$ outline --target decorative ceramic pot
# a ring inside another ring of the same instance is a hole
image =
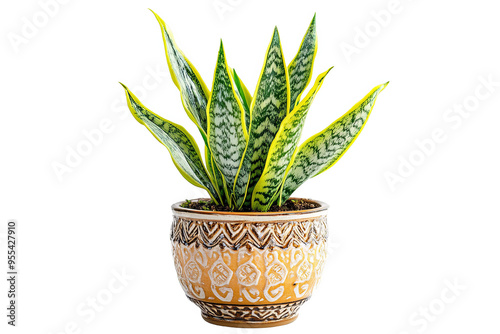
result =
[[[171,237],[175,267],[180,282],[188,298],[200,307],[204,319],[212,324],[237,327],[268,327],[288,324],[296,319],[299,307],[309,299],[320,278],[327,253],[327,211],[328,207],[325,203],[307,200],[319,204],[317,208],[300,211],[272,212],[219,212],[190,209],[181,207],[179,202],[172,206],[174,219],[172,227]]]

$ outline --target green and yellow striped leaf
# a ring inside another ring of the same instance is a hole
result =
[[[167,120],[157,115],[145,107],[137,98],[126,86],[122,84],[125,90],[129,109],[138,122],[142,124],[152,133],[155,138],[167,148],[176,167],[183,176],[191,183],[196,186],[207,190],[212,199],[218,203],[217,194],[213,186],[201,159],[198,147],[191,135],[181,126]]]
[[[171,31],[165,23],[157,14],[152,11],[159,23],[161,28],[168,66],[173,81],[180,91],[181,99],[186,112],[191,119],[199,128],[201,133],[205,140],[205,136],[207,129],[207,117],[206,112],[207,104],[210,94],[204,82],[196,69],[179,48],[176,44]]]
[[[207,136],[210,149],[215,165],[219,170],[223,176],[225,188],[225,192],[229,201],[238,169],[244,152],[247,140],[247,136],[245,125],[245,113],[242,105],[233,86],[232,79],[225,56],[223,45],[221,40],[214,77],[211,96],[209,100],[207,112],[208,118],[208,127]]]
[[[273,203],[274,196],[279,190],[283,182],[287,167],[289,166],[294,153],[296,153],[296,149],[301,135],[306,116],[315,96],[322,85],[324,79],[331,69],[319,75],[314,85],[304,99],[285,117],[273,142],[270,148],[264,170],[261,177],[255,186],[252,197],[252,210],[267,211]]]
[[[288,67],[290,87],[290,103],[289,112],[294,109],[295,105],[299,103],[301,94],[302,94],[312,78],[313,66],[317,50],[316,18],[315,14],[303,39],[297,54]]]
[[[252,100],[252,98],[248,90],[239,77],[234,69],[233,68],[233,73],[234,83],[237,89],[236,90],[238,96],[241,102],[245,112],[245,124],[247,131],[248,131],[250,123],[250,107]]]
[[[379,93],[387,86],[388,82],[374,88],[371,92],[355,105],[345,114],[322,131],[305,141],[299,148],[287,173],[282,189],[282,193],[277,203],[280,204],[287,200],[292,193],[309,178],[316,176],[328,169],[337,162],[353,143],[363,128],[370,114]]]
[[[209,176],[210,176],[213,185],[217,193],[221,205],[228,204],[225,199],[226,199],[225,192],[224,181],[221,174],[219,170],[216,166],[209,148],[205,145],[205,160]]]
[[[272,39],[268,47],[264,63],[250,109],[250,119],[249,136],[244,155],[240,165],[234,188],[233,195],[238,209],[249,205],[253,189],[259,178],[264,168],[269,149],[282,121],[287,113],[290,100],[290,90],[287,71],[277,28],[275,28]]]

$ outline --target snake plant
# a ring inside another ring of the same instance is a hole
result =
[[[144,125],[169,151],[174,164],[187,181],[206,190],[216,204],[228,206],[233,210],[248,210],[267,211],[274,204],[281,205],[301,185],[307,180],[322,173],[334,165],[355,140],[366,123],[378,95],[388,83],[377,86],[340,118],[298,146],[305,119],[315,97],[331,68],[320,74],[311,89],[301,98],[311,80],[317,47],[316,16],[312,19],[295,57],[287,66],[283,53],[277,28],[275,28],[264,58],[264,62],[253,97],[235,71],[228,66],[222,40],[218,53],[212,86],[209,90],[197,70],[176,44],[171,31],[162,19],[153,12],[161,27],[168,66],[173,81],[179,90],[183,106],[189,118],[196,124],[204,143],[204,153],[203,157],[194,139],[183,127],[160,116],[146,108],[123,83],[129,109],[138,122]]]

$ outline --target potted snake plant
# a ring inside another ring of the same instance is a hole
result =
[[[317,47],[316,18],[312,19],[296,55],[288,65],[285,60],[276,27],[264,57],[264,62],[253,96],[233,68],[229,67],[221,40],[211,90],[207,87],[197,70],[176,44],[171,31],[160,17],[154,13],[160,25],[169,69],[173,82],[179,90],[185,112],[196,125],[203,140],[204,152],[203,156],[193,137],[182,127],[152,112],[124,85],[128,106],[133,116],[153,134],[168,150],[175,166],[188,182],[207,191],[209,198],[188,200],[174,204],[171,238],[174,261],[179,281],[188,298],[201,308],[203,318],[213,324],[241,327],[267,327],[287,324],[296,319],[299,307],[309,299],[321,275],[327,252],[327,204],[318,201],[290,197],[299,186],[309,179],[322,173],[334,165],[356,139],[366,122],[379,93],[386,87],[387,83],[375,87],[346,113],[317,134],[298,145],[304,122],[312,102],[331,68],[318,75],[312,87],[305,91],[311,79]]]

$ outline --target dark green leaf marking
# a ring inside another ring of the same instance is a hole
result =
[[[265,167],[261,177],[254,189],[252,199],[252,209],[266,212],[273,203],[275,196],[283,182],[286,171],[296,150],[307,114],[316,94],[322,85],[324,79],[331,69],[330,69],[319,75],[314,86],[303,100],[296,106],[292,112],[287,115],[281,124],[280,128],[270,148]]]
[[[126,92],[127,101],[130,110],[138,122],[143,124],[157,139],[161,143],[168,149],[175,165],[181,173],[188,181],[196,186],[206,189],[214,200],[218,202],[215,196],[217,194],[206,171],[200,156],[199,150],[194,140],[184,128],[157,115],[148,109],[139,101],[135,95],[130,92],[126,86],[122,84]]]
[[[221,42],[214,78],[211,97],[209,101],[208,114],[208,137],[209,145],[215,165],[221,173],[225,181],[226,190],[225,192],[229,198],[233,188],[236,176],[246,145],[246,135],[244,127],[244,110],[234,89],[231,76],[226,61],[222,42]]]
[[[289,88],[287,72],[283,54],[282,52],[278,30],[275,28],[273,36],[267,51],[265,60],[251,107],[251,116],[249,132],[249,137],[244,156],[239,169],[234,189],[234,197],[238,209],[245,205],[250,205],[250,200],[254,187],[261,175],[264,168],[270,146],[277,132],[282,121],[287,114],[289,102]]]
[[[289,111],[291,111],[300,100],[301,95],[311,80],[314,61],[316,55],[317,47],[316,20],[316,15],[314,15],[300,46],[298,53],[289,65],[288,69],[290,86],[290,104]]]
[[[376,87],[366,96],[345,114],[322,131],[310,138],[301,145],[287,174],[282,190],[281,200],[280,203],[286,201],[293,192],[308,179],[321,173],[335,164],[338,160],[348,149],[355,140],[363,128],[373,107],[379,93],[386,87],[388,83]]]

